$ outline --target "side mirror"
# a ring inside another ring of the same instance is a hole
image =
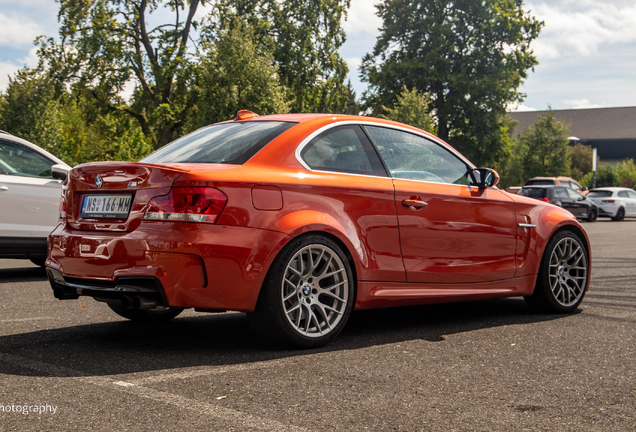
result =
[[[56,179],[64,181],[67,177],[68,173],[70,169],[66,166],[61,164],[56,164],[52,166],[51,167],[51,176]]]
[[[496,171],[492,169],[488,168],[476,168],[469,173],[472,180],[471,185],[480,188],[485,188],[492,187],[497,185],[500,179],[500,177]]]

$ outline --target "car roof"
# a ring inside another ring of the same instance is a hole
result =
[[[633,190],[633,189],[622,187],[601,187],[599,188],[595,188],[590,190],[590,192],[595,191],[614,191]]]
[[[4,131],[0,131],[0,139],[22,145],[29,148],[53,161],[57,164],[62,164],[70,168],[70,166],[63,161],[47,151],[36,145],[26,140]]]

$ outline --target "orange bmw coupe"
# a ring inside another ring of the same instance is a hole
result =
[[[392,121],[366,117],[319,114],[259,115],[240,110],[236,119],[204,127],[165,146],[138,162],[104,162],[81,164],[71,170],[63,186],[59,224],[49,237],[46,269],[55,297],[61,300],[89,296],[106,303],[115,313],[135,321],[158,322],[174,318],[186,307],[205,312],[233,310],[246,312],[255,330],[269,340],[288,346],[313,347],[323,345],[340,334],[352,310],[519,296],[524,296],[531,307],[545,312],[566,313],[576,309],[588,288],[591,268],[590,247],[586,233],[571,213],[553,205],[499,190],[497,172],[477,167],[448,145],[429,133]]]

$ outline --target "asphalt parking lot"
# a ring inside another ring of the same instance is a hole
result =
[[[330,431],[334,430],[459,431],[636,431],[636,220],[616,222],[603,220],[584,224],[592,243],[592,283],[579,311],[568,316],[534,314],[521,299],[514,299],[355,312],[338,340],[323,349],[304,351],[273,350],[256,338],[242,313],[204,314],[187,311],[168,324],[153,327],[139,326],[119,318],[106,305],[87,298],[70,301],[54,300],[43,270],[25,261],[0,259],[0,430],[96,430],[112,431],[213,430]]]

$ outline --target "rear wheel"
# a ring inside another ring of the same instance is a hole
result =
[[[577,235],[569,231],[561,231],[554,235],[547,245],[541,264],[534,293],[530,296],[525,297],[526,302],[534,309],[544,312],[553,313],[567,313],[576,309],[583,299],[589,275],[589,257],[583,242]]]
[[[316,235],[312,235],[292,241],[279,255],[274,261],[263,286],[255,311],[247,316],[256,332],[269,341],[281,345],[302,348],[312,348],[324,345],[337,336],[343,328],[351,312],[354,302],[354,281],[348,260],[338,245],[328,238]]]
[[[588,212],[587,221],[589,222],[593,222],[597,219],[598,215],[598,211],[596,207],[591,207]]]
[[[41,267],[44,267],[46,259],[46,256],[32,256],[28,259],[34,264]]]
[[[625,212],[624,208],[621,207],[617,212],[616,216],[611,218],[614,221],[621,221],[623,220],[625,216]]]
[[[136,322],[145,323],[157,323],[169,321],[179,315],[183,310],[182,308],[166,307],[160,306],[156,308],[148,310],[128,309],[123,307],[119,304],[115,303],[108,303],[108,305],[114,312],[123,317]]]

